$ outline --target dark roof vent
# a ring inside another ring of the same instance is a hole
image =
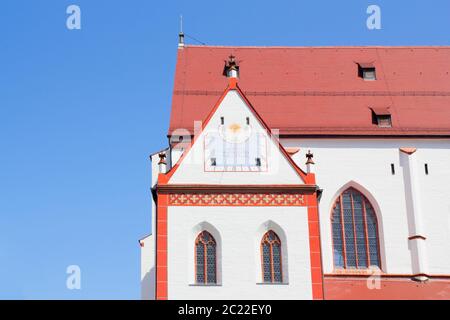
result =
[[[392,123],[391,114],[388,108],[373,107],[372,109],[371,107],[372,113],[372,123],[379,126],[377,127],[380,127],[387,128],[392,127]]]
[[[366,80],[371,81],[376,80],[376,69],[374,64],[372,63],[358,63],[358,76],[363,79]]]

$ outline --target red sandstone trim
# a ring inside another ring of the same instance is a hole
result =
[[[216,185],[199,184],[195,185],[175,184],[165,184],[163,185],[157,185],[158,193],[162,194],[175,193],[231,193],[283,193],[290,194],[294,193],[301,194],[312,194],[317,190],[317,186],[315,184],[281,185]]]
[[[323,274],[321,249],[320,230],[317,195],[314,193],[306,196],[308,205],[308,225],[309,235],[310,257],[312,292],[312,298],[315,300],[324,300]],[[306,177],[307,183],[315,183],[315,178],[314,174],[308,174]]]
[[[417,150],[417,148],[411,147],[403,147],[399,149],[400,151],[409,155],[410,155],[416,152]]]
[[[426,240],[426,237],[425,237],[421,235],[416,235],[408,237],[408,240],[412,240],[419,239]]]
[[[158,194],[156,216],[156,289],[156,300],[168,300],[168,265],[167,261],[168,247],[167,221],[168,217],[168,194]],[[164,185],[165,181],[164,176],[160,175],[158,179],[158,184]]]

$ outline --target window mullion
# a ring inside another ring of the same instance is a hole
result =
[[[343,202],[342,195],[340,195],[339,200],[340,198],[340,202],[341,228],[342,240],[343,252],[344,264],[344,268],[347,268],[347,260],[346,247],[345,230],[345,226],[343,212]]]
[[[282,260],[283,254],[282,250],[281,241],[278,243],[279,247],[279,253],[280,267],[279,265],[280,271],[280,282],[283,282],[283,265]]]
[[[363,200],[363,217],[365,237],[366,250],[367,260],[367,266],[369,269],[371,264],[370,259],[369,244],[368,237],[368,233],[366,208],[366,202],[367,201]]]
[[[269,245],[270,247],[270,262],[271,272],[271,276],[272,284],[275,280],[274,270],[273,253],[273,244],[271,241]]]
[[[353,194],[351,191],[350,194],[351,206],[352,214],[353,232],[354,239],[355,255],[356,268],[359,268],[358,252],[357,245],[357,238],[356,229],[355,218],[354,205],[354,201]]]
[[[206,285],[208,283],[207,266],[207,247],[206,243],[203,243],[204,251],[204,279]]]

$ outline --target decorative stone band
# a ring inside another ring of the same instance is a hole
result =
[[[311,195],[318,190],[317,186],[308,184],[300,185],[192,185],[170,184],[168,185],[159,185],[156,191],[160,194],[168,194],[168,205],[171,206],[307,206],[307,195]]]
[[[220,193],[214,194],[180,193],[182,194],[169,194],[169,205],[172,206],[306,206],[306,200],[304,194],[288,194],[266,193],[262,194],[250,193],[228,193],[224,194]]]

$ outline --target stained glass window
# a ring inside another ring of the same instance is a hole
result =
[[[282,283],[282,261],[281,246],[281,242],[279,238],[276,233],[270,230],[263,237],[261,243],[262,266],[263,278],[263,282],[268,283]]]
[[[202,231],[197,237],[195,243],[196,274],[196,283],[202,284],[207,284],[216,283],[217,279],[216,274],[216,243],[214,239],[211,234],[206,231]]]
[[[340,195],[336,201],[332,213],[332,225],[333,243],[334,267],[349,269],[353,268],[360,269],[364,269],[373,266],[380,267],[378,230],[377,221],[374,210],[367,198],[354,188],[349,188]]]

